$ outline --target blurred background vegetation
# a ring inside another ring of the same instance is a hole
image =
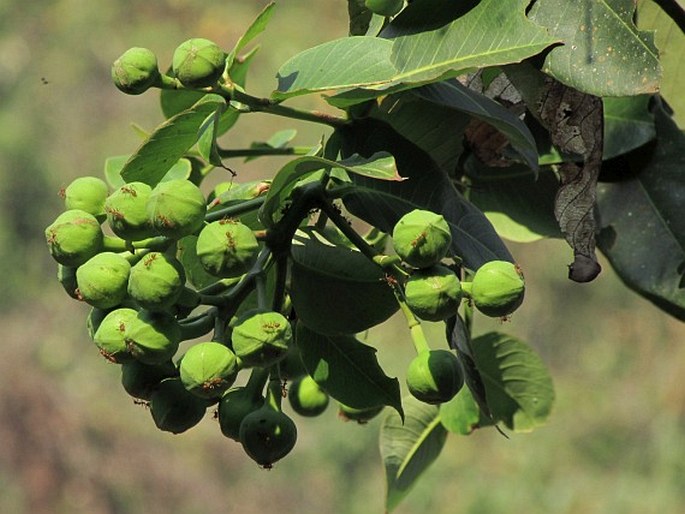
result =
[[[161,68],[168,65],[175,45],[192,36],[208,37],[229,48],[265,2],[180,0],[91,2],[86,0],[0,0],[0,252],[2,263],[0,315],[5,353],[0,362],[0,513],[242,513],[279,512],[361,514],[383,512],[384,474],[377,448],[378,420],[364,426],[341,422],[332,407],[319,419],[297,419],[300,436],[294,452],[269,472],[257,468],[236,443],[224,438],[210,415],[197,427],[179,437],[157,431],[146,408],[134,404],[119,386],[119,368],[103,361],[85,332],[86,307],[67,298],[55,279],[56,265],[46,252],[43,231],[62,207],[57,191],[79,175],[100,174],[105,156],[131,153],[139,142],[130,122],[151,129],[162,120],[154,92],[137,98],[122,95],[109,83],[110,63],[129,46],[146,46],[158,52]],[[679,513],[685,505],[685,343],[682,325],[623,287],[605,261],[603,274],[590,285],[573,284],[565,278],[570,252],[560,240],[510,246],[528,276],[527,302],[505,327],[478,319],[477,331],[504,329],[534,345],[553,372],[558,400],[549,424],[535,432],[505,439],[492,430],[449,438],[443,453],[396,512],[493,514],[504,513]],[[253,95],[269,95],[278,66],[297,51],[346,34],[346,1],[283,0],[265,36],[247,86]],[[323,129],[252,114],[223,143],[236,149],[267,138],[276,130],[295,126],[299,131],[295,144],[312,144],[324,133]],[[402,377],[413,349],[398,319],[368,334],[389,374]],[[276,159],[234,164],[240,179],[271,175],[283,162]],[[306,97],[299,105],[326,108],[320,100]],[[442,337],[440,326],[430,327],[437,347]]]

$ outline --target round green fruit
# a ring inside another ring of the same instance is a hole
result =
[[[102,309],[112,308],[120,304],[127,297],[127,285],[131,268],[130,264],[122,255],[111,252],[103,252],[94,256],[76,270],[76,277],[80,298],[94,307]]]
[[[57,277],[59,282],[70,297],[74,299],[80,300],[81,298],[78,293],[78,287],[76,279],[76,272],[77,268],[58,264],[57,271]]]
[[[400,12],[404,5],[404,0],[364,0],[365,7],[376,14],[387,17],[394,16]]]
[[[229,348],[219,342],[202,342],[193,346],[185,353],[180,362],[179,368],[181,381],[188,391],[203,398],[218,398],[232,385],[236,378],[238,371],[236,356]]]
[[[126,341],[129,352],[138,360],[146,364],[159,364],[171,359],[176,352],[181,339],[181,330],[179,324],[173,316],[163,312],[158,313],[141,310],[128,326],[126,333]]]
[[[525,290],[525,284],[523,274],[518,266],[508,261],[489,261],[479,268],[474,275],[470,288],[470,294],[474,304],[479,311],[490,317],[504,317],[514,312],[523,302]]]
[[[105,210],[108,224],[114,233],[120,238],[131,241],[135,241],[151,237],[154,233],[148,217],[146,208],[152,189],[149,185],[141,182],[132,182],[122,186],[111,194],[105,201]]]
[[[354,421],[360,424],[366,424],[366,423],[380,414],[385,406],[381,405],[368,408],[355,408],[339,403],[338,405],[339,409],[338,413],[340,418],[346,421]]]
[[[161,82],[161,77],[158,68],[157,58],[151,50],[144,48],[134,47],[129,49],[113,62],[111,70],[111,77],[116,87],[121,91],[127,94],[136,95],[143,93],[153,86]]]
[[[72,267],[78,267],[96,254],[102,249],[104,237],[99,222],[91,213],[78,209],[73,209],[64,212],[57,217],[51,225],[46,228],[45,235],[49,250],[52,256],[59,264]]]
[[[329,403],[329,396],[314,380],[311,376],[307,375],[294,380],[288,392],[289,403],[295,412],[306,417],[312,417],[317,416],[325,411]]]
[[[284,457],[294,448],[297,438],[297,431],[295,423],[287,415],[268,406],[266,405],[247,415],[240,424],[239,437],[245,451],[252,459],[265,468],[271,468],[273,463]]]
[[[184,42],[176,48],[172,60],[172,66],[174,74],[183,85],[190,88],[201,88],[212,86],[220,79],[225,67],[225,55],[222,49],[212,41],[201,38],[193,38]]]
[[[161,381],[155,391],[150,396],[150,409],[155,425],[161,430],[176,434],[184,432],[198,424],[204,416],[209,405],[207,401],[188,392],[178,378],[169,378]]]
[[[410,393],[420,401],[430,404],[438,404],[446,402],[453,398],[463,386],[464,380],[462,369],[456,355],[447,350],[428,350],[420,353],[410,362],[407,372],[406,382]]]
[[[251,391],[245,387],[238,387],[230,389],[224,393],[220,400],[218,407],[218,418],[221,431],[223,435],[236,441],[240,441],[240,426],[247,415],[260,409],[264,403],[264,398],[258,394],[256,395]]]
[[[427,321],[440,321],[456,314],[462,297],[461,284],[456,274],[446,266],[436,265],[422,270],[415,271],[408,280],[405,286],[405,295],[407,304],[417,317]]]
[[[264,367],[274,364],[285,358],[293,338],[292,328],[289,321],[281,314],[277,312],[270,312],[251,311],[240,317],[233,328],[231,338],[233,350],[244,366],[251,367],[255,366]]]
[[[167,310],[176,303],[184,289],[185,279],[185,273],[182,264],[175,258],[159,252],[152,252],[146,255],[131,268],[130,276],[128,282],[128,293],[142,308],[154,311],[160,311]]]
[[[236,277],[244,274],[252,267],[257,258],[259,250],[259,244],[251,229],[238,221],[228,219],[212,222],[205,226],[201,231],[198,238],[196,248],[197,255],[204,269],[214,276],[226,278]]]
[[[125,391],[131,396],[138,399],[148,401],[151,399],[152,395],[159,386],[163,379],[174,377],[178,375],[178,371],[171,361],[158,365],[150,365],[134,360],[123,363],[121,367],[121,383]]]
[[[101,354],[109,361],[117,363],[123,363],[132,359],[127,337],[130,328],[135,322],[138,316],[138,312],[130,308],[120,308],[107,313],[97,326],[93,338],[94,342],[99,349]]]
[[[452,239],[449,225],[442,215],[430,211],[415,209],[401,217],[393,229],[392,237],[394,249],[403,261],[416,268],[426,268],[434,265],[447,255]]]
[[[203,226],[206,209],[205,199],[200,189],[190,181],[183,179],[175,179],[160,183],[152,189],[146,207],[147,216],[153,229],[157,234],[176,239],[192,234],[197,231]]]
[[[73,181],[61,192],[64,199],[65,209],[79,209],[87,212],[95,216],[98,221],[105,219],[105,203],[108,193],[108,186],[102,179],[91,176],[78,177]]]

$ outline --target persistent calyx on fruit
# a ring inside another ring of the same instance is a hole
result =
[[[314,380],[311,376],[305,375],[294,380],[291,385],[288,391],[288,396],[289,402],[294,411],[302,416],[311,417],[317,416],[324,412],[329,402],[329,396]]]
[[[404,0],[364,0],[364,5],[372,12],[379,15],[389,17],[398,14],[402,9],[404,5]]]
[[[292,329],[289,321],[281,313],[270,311],[265,312],[259,311],[249,311],[239,319],[233,329],[231,338],[233,350],[245,366],[254,366],[265,367],[276,363],[285,358],[293,338]]]
[[[429,268],[415,271],[408,280],[405,286],[405,295],[408,307],[420,318],[429,321],[441,321],[455,314],[462,298],[461,284],[456,274],[450,269],[441,265],[436,265]]]
[[[416,268],[426,268],[434,265],[447,255],[452,239],[449,225],[442,215],[426,210],[415,209],[402,216],[393,228],[392,237],[394,249],[403,261]]]
[[[131,268],[130,264],[122,255],[111,252],[103,252],[94,256],[76,270],[76,279],[78,286],[78,294],[80,298],[95,307],[102,309],[112,308],[120,304],[127,297],[127,285]]]
[[[447,350],[427,350],[421,352],[411,361],[407,371],[406,383],[411,394],[420,401],[430,404],[437,404],[449,401],[458,393],[464,383],[463,373],[459,362],[455,354]]]
[[[179,45],[173,54],[172,65],[174,74],[183,85],[190,88],[202,88],[210,86],[216,83],[223,73],[225,66],[225,55],[222,49],[212,41],[201,38],[192,38]]]
[[[270,468],[272,464],[285,456],[294,448],[297,438],[297,431],[296,426],[292,419],[282,412],[265,403],[261,408],[245,416],[240,426],[239,437],[245,451],[253,460],[263,467]]]
[[[238,370],[236,356],[229,348],[219,342],[201,342],[193,346],[185,353],[180,362],[179,368],[181,381],[188,391],[203,398],[218,398],[232,385],[236,378]]]
[[[236,220],[227,219],[213,222],[205,226],[200,233],[197,241],[196,250],[199,259],[204,269],[214,276],[227,278],[240,276],[248,271],[256,261],[259,250],[259,243],[250,228]]]
[[[49,250],[53,258],[61,265],[74,267],[79,266],[98,253],[103,245],[104,237],[98,220],[91,213],[78,209],[72,209],[64,212],[57,217],[52,224],[46,228],[45,235]]]
[[[474,304],[479,311],[490,317],[504,317],[512,313],[522,304],[525,291],[525,284],[523,274],[518,266],[508,261],[489,261],[480,267],[476,272],[470,285],[470,294]]]
[[[128,94],[135,95],[141,94],[153,86],[161,83],[161,77],[158,67],[157,59],[154,53],[146,48],[134,47],[129,49],[118,58],[114,62],[111,69],[111,77],[116,87],[123,92]]]
[[[146,255],[131,268],[127,289],[129,294],[141,307],[153,311],[161,311],[169,308],[176,303],[182,293],[185,282],[185,273],[182,264],[175,258],[159,252],[152,252]]]
[[[146,205],[146,210],[149,221],[153,229],[157,234],[176,239],[192,234],[200,229],[203,225],[206,212],[206,205],[204,196],[198,186],[188,180],[182,179],[174,179],[161,182],[152,189]]]

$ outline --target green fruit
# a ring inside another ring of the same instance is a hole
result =
[[[116,236],[126,240],[133,241],[145,239],[154,235],[152,227],[148,218],[146,207],[152,188],[147,184],[140,182],[132,182],[122,186],[111,194],[105,201],[105,210],[108,224]]]
[[[224,71],[225,65],[225,55],[221,48],[212,41],[201,38],[193,38],[184,42],[176,48],[172,60],[172,66],[174,74],[184,86],[191,88],[202,88],[211,86],[219,80]]]
[[[105,214],[104,206],[108,193],[108,186],[102,179],[90,176],[84,176],[76,179],[69,184],[61,193],[64,199],[65,209],[79,209],[89,213],[96,217],[99,221],[104,220]]]
[[[167,378],[177,376],[178,372],[171,361],[158,365],[149,365],[133,360],[122,364],[121,383],[124,389],[130,396],[143,400],[149,401],[152,395],[162,381]]]
[[[291,345],[284,359],[279,362],[279,369],[281,376],[284,380],[293,380],[301,377],[307,374],[306,370],[302,361],[300,352],[296,345]]]
[[[259,250],[259,244],[251,229],[238,221],[228,219],[213,222],[205,226],[200,233],[197,242],[196,249],[198,257],[204,269],[214,276],[226,278],[236,277],[244,274],[252,267],[257,258]]]
[[[98,325],[93,336],[94,342],[99,349],[101,354],[109,361],[117,363],[121,363],[132,360],[130,349],[127,336],[131,326],[136,322],[138,315],[136,310],[129,308],[120,308],[107,313]]]
[[[103,245],[104,237],[98,221],[91,213],[78,209],[73,209],[64,212],[58,216],[52,224],[46,228],[45,235],[49,250],[53,258],[60,264],[65,266],[78,267],[99,252]]]
[[[141,310],[126,329],[126,341],[129,352],[138,360],[146,364],[159,364],[171,359],[176,352],[181,339],[181,329],[174,317],[164,312],[157,313]]]
[[[128,282],[128,293],[142,308],[153,311],[161,311],[170,309],[178,300],[184,288],[185,280],[185,274],[182,264],[175,258],[159,252],[152,252],[146,255],[131,268],[130,276]]]
[[[288,397],[290,404],[294,411],[303,416],[310,417],[318,416],[325,411],[329,403],[329,396],[314,380],[311,376],[307,375],[293,381],[288,393]]]
[[[218,418],[221,430],[223,435],[236,441],[240,441],[240,425],[246,416],[262,407],[264,403],[264,398],[260,395],[256,395],[251,391],[244,387],[238,387],[227,390],[221,398],[218,408]]]
[[[240,424],[239,437],[245,451],[252,459],[265,468],[271,468],[273,463],[287,455],[294,448],[297,438],[297,431],[295,423],[287,415],[268,406],[266,405],[247,415]]]
[[[194,233],[202,227],[206,210],[205,199],[200,189],[190,181],[183,179],[176,179],[160,182],[151,192],[146,207],[147,215],[151,225],[156,233],[175,239]]]
[[[414,272],[405,285],[405,295],[407,304],[417,317],[427,321],[440,321],[456,314],[462,297],[462,291],[460,282],[456,274],[446,266],[436,265],[431,267],[420,270]]]
[[[406,383],[411,394],[420,401],[430,404],[437,404],[447,402],[457,394],[464,384],[464,379],[461,366],[455,354],[447,350],[428,350],[420,353],[410,362],[407,372]]]
[[[161,381],[155,391],[150,396],[150,409],[155,425],[161,430],[176,434],[184,432],[198,424],[204,416],[209,405],[207,401],[188,392],[178,378],[169,378]]]
[[[157,58],[151,50],[145,48],[133,47],[124,52],[121,56],[114,61],[111,70],[111,77],[116,87],[123,92],[127,94],[136,95],[141,94],[153,86],[161,83],[161,77],[158,68]]]
[[[245,366],[249,367],[254,366],[265,367],[276,363],[285,358],[293,338],[292,329],[289,321],[281,314],[277,312],[253,312],[247,313],[239,319],[233,328],[231,338],[233,350]]]
[[[181,381],[188,391],[203,398],[218,398],[232,385],[236,378],[238,371],[236,356],[229,348],[219,342],[202,342],[193,346],[185,353],[180,362],[179,368]]]
[[[338,405],[339,409],[338,413],[340,418],[346,421],[355,421],[359,424],[365,424],[372,419],[381,413],[384,407],[383,405],[367,408],[355,408],[339,403]]]
[[[479,268],[474,275],[471,285],[471,297],[477,309],[484,314],[491,317],[504,317],[514,312],[523,302],[525,290],[525,284],[522,272],[515,264],[505,261],[489,261]]]
[[[76,272],[77,268],[73,267],[65,266],[58,264],[57,271],[57,276],[58,280],[64,289],[71,298],[79,300],[81,299],[78,293],[78,287],[76,279]]]
[[[400,12],[404,5],[404,0],[364,0],[365,7],[376,14],[387,17],[394,16]]]
[[[408,264],[417,268],[426,268],[434,265],[447,255],[452,239],[449,225],[442,215],[430,211],[416,209],[402,216],[394,227],[392,235],[393,245],[397,254]]]
[[[131,268],[130,264],[122,255],[111,252],[104,252],[96,255],[78,268],[76,273],[79,295],[82,300],[96,308],[107,309],[118,305],[127,297],[127,285]]]

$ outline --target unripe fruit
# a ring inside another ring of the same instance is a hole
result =
[[[127,94],[136,95],[141,94],[161,81],[161,77],[158,68],[157,58],[151,50],[145,48],[133,47],[124,52],[121,56],[114,61],[111,70],[111,77],[116,87],[123,92]]]
[[[79,209],[87,212],[96,217],[99,221],[103,221],[105,216],[104,206],[108,193],[108,189],[107,185],[102,179],[91,176],[78,177],[68,185],[61,193],[64,199],[65,209]]]
[[[477,309],[485,315],[493,317],[503,317],[512,313],[522,304],[525,291],[525,284],[523,275],[519,267],[507,261],[489,261],[480,267],[474,275],[471,285],[471,297]]]
[[[218,411],[218,418],[221,430],[223,435],[236,441],[240,441],[240,427],[242,422],[246,416],[262,407],[264,403],[264,398],[260,395],[256,395],[251,391],[244,387],[237,387],[226,391],[219,402]]]
[[[174,74],[184,86],[191,88],[202,88],[210,86],[216,83],[224,72],[225,64],[225,55],[221,48],[212,41],[201,38],[192,38],[179,45],[174,52],[172,60],[172,66]]]
[[[232,385],[236,378],[238,371],[236,356],[229,348],[219,342],[203,342],[193,346],[185,353],[180,362],[179,368],[181,381],[188,391],[203,398],[218,398]]]
[[[297,431],[295,423],[287,415],[268,406],[265,405],[259,409],[247,415],[241,423],[239,434],[240,440],[246,453],[260,465],[266,468],[271,468],[273,463],[284,457],[294,448],[297,438]]]
[[[407,371],[406,382],[410,393],[420,401],[430,404],[437,404],[447,402],[457,394],[464,384],[464,379],[461,366],[455,354],[447,350],[428,350],[420,353],[411,361]]]
[[[434,265],[447,255],[452,239],[449,225],[442,215],[430,211],[415,209],[401,217],[393,229],[392,238],[395,251],[403,261],[416,268],[426,268]]]
[[[194,233],[202,227],[206,210],[205,199],[200,189],[190,181],[183,179],[175,179],[159,183],[151,192],[146,207],[147,215],[151,225],[158,234],[175,239]]]
[[[52,224],[46,228],[45,235],[50,253],[57,262],[65,266],[78,267],[99,252],[102,248],[104,237],[98,221],[91,213],[77,209],[73,209],[64,212],[58,216]]]
[[[152,394],[150,398],[150,410],[156,426],[161,430],[176,434],[184,432],[198,424],[204,416],[209,402],[188,392],[178,378],[169,378],[161,381],[158,387]]]
[[[120,238],[131,241],[135,241],[147,238],[154,235],[147,213],[146,207],[152,188],[147,184],[140,182],[132,182],[120,187],[105,200],[105,210],[108,224],[114,233]]]
[[[196,247],[198,257],[204,269],[209,273],[218,277],[228,278],[240,276],[247,272],[256,261],[259,250],[259,244],[251,229],[238,221],[228,219],[212,222],[204,227],[199,234]]]
[[[78,287],[76,279],[76,272],[77,268],[73,267],[65,266],[58,264],[57,275],[58,280],[68,295],[74,299],[80,300],[80,297],[78,293]]]
[[[176,376],[178,374],[177,370],[171,361],[157,365],[148,365],[135,360],[123,363],[121,367],[122,372],[121,379],[121,383],[124,389],[130,396],[143,400],[150,400],[153,393],[159,386],[162,380]]]
[[[407,304],[417,317],[427,321],[441,321],[455,314],[462,297],[461,284],[456,274],[446,266],[437,265],[423,269],[414,272],[405,285],[405,295]]]
[[[183,290],[185,282],[185,274],[182,264],[175,258],[159,252],[152,252],[146,255],[131,268],[130,276],[128,282],[128,293],[142,308],[154,311],[166,310],[173,306],[179,298]]]
[[[176,352],[181,338],[181,329],[174,317],[166,313],[155,313],[143,310],[131,322],[126,331],[126,340],[129,351],[137,360],[147,364],[159,364],[171,359]]]
[[[92,306],[102,309],[112,308],[120,304],[127,297],[127,285],[131,268],[130,264],[122,255],[111,252],[104,252],[96,255],[78,268],[76,272],[76,276],[80,298]]]
[[[289,402],[294,411],[303,416],[310,417],[318,416],[325,411],[329,403],[329,396],[314,380],[311,376],[307,375],[294,380],[288,391],[288,396]]]
[[[264,367],[269,366],[285,358],[293,338],[292,329],[289,321],[281,314],[277,312],[257,312],[251,311],[242,316],[233,328],[231,339],[233,350],[245,366],[255,366]]]
[[[404,5],[404,0],[364,0],[365,6],[374,13],[383,16],[389,17],[398,14],[402,9]]]
[[[108,313],[99,324],[93,336],[94,342],[99,349],[101,354],[108,360],[112,362],[122,363],[133,359],[130,350],[127,338],[128,333],[132,324],[136,321],[138,314],[136,310],[129,308],[119,308]]]
[[[339,409],[338,413],[339,417],[346,421],[355,421],[359,424],[365,424],[372,419],[381,413],[384,408],[383,405],[367,408],[355,408],[339,403],[338,405]]]

